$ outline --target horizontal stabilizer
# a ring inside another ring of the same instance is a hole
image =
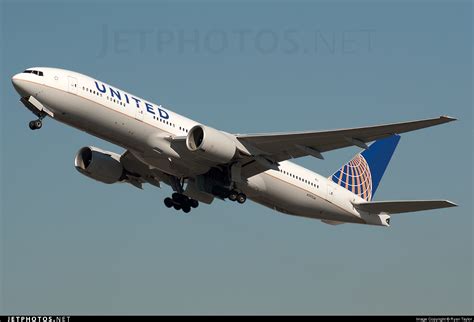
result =
[[[354,207],[358,210],[376,214],[382,213],[393,214],[411,212],[422,211],[427,210],[454,207],[458,205],[446,200],[414,200],[412,201],[378,201],[372,202],[354,203]]]

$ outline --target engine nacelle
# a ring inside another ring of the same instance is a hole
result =
[[[206,126],[200,125],[195,125],[188,133],[186,141],[186,145],[189,150],[197,153],[204,158],[218,164],[222,163],[226,163],[232,160],[237,152],[237,148],[236,144],[228,134]]]
[[[102,150],[95,147],[83,147],[77,152],[75,159],[75,168],[81,173],[95,180],[108,184],[115,183],[122,180],[124,169],[120,161],[120,155],[112,152]]]

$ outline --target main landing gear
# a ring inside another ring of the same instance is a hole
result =
[[[199,206],[199,202],[196,200],[190,198],[183,194],[179,193],[173,193],[171,198],[168,197],[164,199],[164,202],[165,206],[169,208],[174,207],[175,210],[181,210],[185,213],[189,213],[191,210],[191,208],[196,208]]]
[[[241,204],[245,203],[245,202],[247,198],[245,194],[243,193],[239,193],[239,192],[235,190],[231,190],[228,196],[228,199],[232,201],[236,201]]]
[[[42,126],[42,122],[41,117],[40,119],[32,121],[29,122],[29,128],[32,130],[36,130],[41,128]]]

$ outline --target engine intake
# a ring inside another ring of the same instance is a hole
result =
[[[83,147],[77,152],[75,159],[75,168],[81,173],[95,180],[108,184],[115,183],[122,180],[124,169],[120,161],[120,155],[112,152],[102,150],[95,147]]]
[[[221,131],[202,125],[195,125],[189,132],[186,139],[186,145],[189,151],[198,153],[204,158],[217,164],[226,163],[233,159],[237,151],[237,146],[233,139],[227,134]]]

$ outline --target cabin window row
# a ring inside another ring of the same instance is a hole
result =
[[[176,124],[168,121],[157,116],[153,116],[153,120],[154,119],[163,123],[172,127],[176,128]],[[186,133],[190,130],[184,128],[184,127],[179,126],[179,130]]]
[[[168,121],[157,116],[153,116],[153,120],[154,119],[172,127],[176,127],[177,126],[173,123]],[[90,93],[97,96],[103,97],[103,95],[101,92],[90,89],[84,86],[83,85],[82,90]],[[125,103],[118,100],[117,99],[106,96],[107,100],[125,107]],[[183,128],[185,127],[179,127],[180,130],[186,133],[190,130]]]
[[[82,90],[90,93],[97,96],[103,97],[103,94],[97,91],[92,90],[86,87],[82,86]]]
[[[170,122],[169,121],[164,119],[157,116],[153,116],[153,120],[154,119],[163,123],[172,127],[176,127],[174,123]]]
[[[103,97],[103,93],[99,92],[100,91],[93,90],[83,86],[82,89],[82,90],[97,96],[102,97]],[[124,107],[126,106],[126,103],[123,102],[117,99],[111,97],[107,95],[106,98],[109,101]]]
[[[281,169],[279,169],[279,173],[280,172],[302,182],[317,188],[319,188],[319,185],[309,180],[303,178],[299,176],[297,176],[291,173]]]

